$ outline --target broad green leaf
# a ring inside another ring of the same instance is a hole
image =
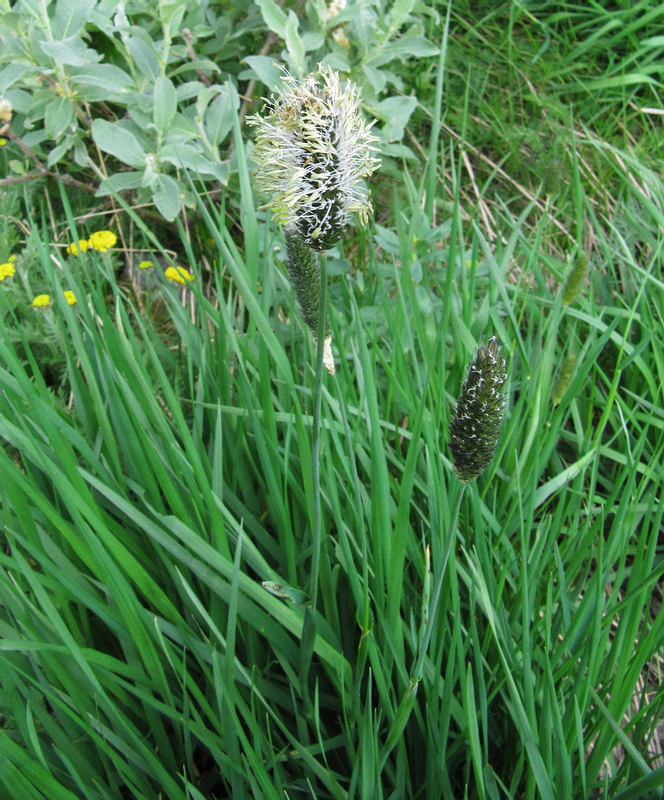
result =
[[[301,33],[301,39],[305,52],[310,52],[322,48],[325,44],[325,37],[321,34],[310,32]]]
[[[187,81],[177,86],[176,89],[177,97],[179,102],[197,97],[203,90],[207,88],[201,81],[195,80],[197,81]]]
[[[384,71],[368,64],[364,64],[362,70],[375,92],[378,94],[384,90],[387,82],[387,77]]]
[[[134,189],[138,188],[142,185],[143,171],[128,171],[114,174],[110,176],[103,181],[96,193],[96,196],[103,196],[120,192],[129,189]]]
[[[156,180],[153,186],[153,199],[159,211],[167,220],[172,221],[177,216],[180,211],[182,203],[182,190],[178,182],[168,175],[159,175]]]
[[[59,138],[74,119],[75,110],[72,101],[67,97],[56,97],[46,107],[44,118],[44,125],[47,133],[50,138],[55,139]]]
[[[186,9],[186,4],[179,0],[175,0],[171,2],[163,2],[163,0],[158,3],[159,12],[162,24],[170,26],[172,29],[177,30],[180,24]]]
[[[220,72],[219,66],[213,61],[209,59],[196,59],[198,60],[187,61],[169,73],[172,78],[182,73],[186,73],[191,74],[192,70],[201,71],[214,75]]]
[[[172,122],[177,110],[177,99],[175,87],[171,80],[165,77],[159,77],[155,82],[153,97],[153,119],[155,126],[161,135],[164,136]]]
[[[98,60],[94,51],[88,51],[85,44],[77,33],[66,39],[51,42],[45,41],[40,42],[39,45],[43,52],[57,63],[73,66],[81,66],[90,60]]]
[[[351,73],[351,66],[348,60],[344,56],[339,53],[329,53],[321,59],[321,64],[336,70],[341,73]]]
[[[381,143],[377,145],[378,153],[395,158],[417,161],[418,158],[410,147],[400,143],[396,144]]]
[[[93,122],[92,131],[93,139],[100,149],[132,167],[144,169],[146,153],[137,138],[120,123],[111,123],[102,119],[98,119]]]
[[[234,116],[234,107],[239,99],[236,94],[230,92],[226,85],[215,100],[214,99],[208,108],[204,116],[204,124],[208,139],[214,147],[222,143],[232,128]]]
[[[212,86],[201,86],[197,92],[195,108],[197,117],[202,118],[210,103],[217,95],[219,88],[216,84]]]
[[[159,161],[166,161],[178,167],[187,169],[194,174],[209,175],[217,176],[217,168],[214,162],[208,157],[204,155],[198,147],[190,144],[168,144],[161,148],[157,155]]]
[[[51,24],[51,28],[54,38],[62,40],[73,36],[79,33],[89,21],[90,15],[96,4],[96,0],[57,0],[54,17]]]
[[[374,106],[369,106],[369,110],[377,117],[386,123],[383,129],[383,131],[388,141],[397,141],[403,138],[406,126],[417,104],[417,98],[413,96],[395,97],[387,98]]]
[[[143,36],[137,34],[131,37],[127,41],[127,48],[136,65],[138,72],[147,80],[152,80],[156,81],[160,74],[160,66],[159,57],[152,42],[144,40]]]
[[[131,76],[120,68],[110,64],[91,64],[72,69],[72,80],[80,87],[79,92],[80,99],[90,102],[108,99],[119,99],[122,95],[129,96],[131,90],[135,88]]]
[[[419,35],[411,34],[402,37],[388,44],[373,55],[368,62],[369,65],[375,67],[381,66],[397,58],[404,59],[436,56],[440,52],[439,48],[430,42],[424,37]]]
[[[281,79],[284,73],[275,64],[274,59],[267,56],[246,56],[243,60],[255,74],[256,77],[270,90],[278,90],[282,84]]]
[[[290,9],[285,29],[285,39],[287,50],[289,55],[293,70],[296,76],[301,77],[304,75],[305,67],[305,49],[298,31],[299,24],[296,14]]]
[[[306,4],[307,16],[314,18],[319,28],[322,29],[327,21],[327,6],[324,0],[307,0]]]
[[[28,75],[38,71],[38,67],[25,63],[12,62],[5,66],[0,72],[0,93],[4,94],[8,88]]]
[[[399,30],[415,5],[415,0],[395,0],[395,1],[391,8],[388,16],[388,20],[390,35],[392,35]]]
[[[68,152],[72,148],[71,137],[68,136],[56,146],[50,150],[49,150],[47,158],[47,165],[49,168],[58,163]]]
[[[432,296],[430,290],[423,286],[415,286],[415,294],[420,312],[425,316],[429,314],[433,311],[433,307]]]
[[[256,0],[256,3],[260,9],[265,22],[269,29],[278,35],[281,39],[286,40],[286,27],[288,18],[284,11],[280,8],[274,0]]]

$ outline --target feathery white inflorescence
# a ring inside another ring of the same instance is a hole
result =
[[[328,250],[340,239],[353,211],[357,213],[361,224],[366,224],[371,208],[366,189],[360,183],[375,170],[379,162],[373,155],[372,143],[377,141],[359,114],[360,97],[357,88],[350,81],[342,88],[338,73],[332,69],[319,66],[318,73],[312,73],[300,82],[286,73],[282,78],[284,87],[277,96],[269,100],[265,116],[255,115],[246,119],[248,123],[258,127],[253,160],[256,164],[255,176],[258,187],[271,200],[263,207],[272,209],[274,219],[297,233],[303,243],[318,251]]]

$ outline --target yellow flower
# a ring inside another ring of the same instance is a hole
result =
[[[79,239],[78,244],[74,243],[70,244],[66,249],[67,254],[79,255],[78,254],[86,251],[90,247],[89,240]]]
[[[51,297],[47,294],[42,294],[35,297],[32,302],[32,306],[36,308],[45,308],[51,305]]]
[[[93,232],[88,241],[89,246],[100,252],[105,252],[116,244],[117,240],[117,236],[112,232],[108,230]]]
[[[0,147],[5,146],[7,143],[7,139],[5,138],[0,138]]]
[[[0,281],[4,280],[5,278],[13,276],[15,274],[15,270],[14,265],[10,262],[0,264]]]
[[[187,281],[190,282],[194,280],[194,275],[182,267],[171,266],[164,273],[165,277],[170,281],[174,283],[185,284]]]
[[[149,260],[142,260],[138,265],[139,269],[145,269],[153,267],[153,262]]]
[[[69,305],[74,305],[77,301],[74,292],[70,290],[64,291],[64,295]]]

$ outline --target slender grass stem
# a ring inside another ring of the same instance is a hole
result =
[[[323,366],[327,313],[327,278],[326,255],[319,254],[320,273],[319,316],[317,338],[316,361],[313,398],[314,402],[313,415],[312,446],[313,524],[313,552],[311,572],[311,610],[315,613],[318,590],[318,581],[322,543],[322,525],[320,483],[321,422]]]
[[[434,625],[436,608],[438,604],[450,554],[456,539],[456,531],[461,503],[467,484],[460,481],[455,481],[453,503],[444,550],[442,562],[438,570],[438,574],[431,600],[427,618],[420,633],[417,659],[411,673],[411,685],[415,686],[422,680],[425,660]]]
[[[380,769],[383,769],[388,757],[401,738],[412,714],[419,685],[423,678],[426,658],[435,623],[436,611],[445,577],[448,560],[456,539],[456,530],[461,503],[467,484],[456,480],[453,490],[452,508],[445,545],[443,560],[439,568],[435,586],[429,603],[423,609],[421,625],[418,640],[417,655],[410,673],[410,685],[403,695],[379,758]]]

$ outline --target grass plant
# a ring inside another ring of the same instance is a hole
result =
[[[70,185],[57,185],[60,220],[26,197],[25,260],[17,259],[15,280],[27,263],[54,301],[48,309],[21,308],[21,284],[0,285],[0,501],[4,543],[0,556],[0,796],[39,800],[266,798],[537,800],[641,800],[663,796],[664,770],[656,732],[664,710],[662,582],[664,407],[664,184],[653,163],[602,128],[608,116],[566,115],[565,166],[558,195],[495,162],[473,185],[469,176],[479,135],[469,83],[444,123],[432,127],[427,166],[406,162],[374,225],[350,235],[326,256],[336,375],[325,374],[287,282],[282,235],[256,211],[239,117],[234,124],[241,227],[233,210],[211,201],[191,177],[200,229],[182,221],[167,239],[121,197],[115,199],[119,227],[158,262],[177,243],[195,280],[176,286],[156,270],[138,295],[117,273],[109,253],[82,253],[76,262],[63,255],[55,232],[78,242],[80,230]],[[463,487],[455,477],[447,442],[451,410],[478,342],[496,334],[507,360],[506,411],[495,457],[480,479]],[[610,20],[570,6],[567,30],[545,2],[537,12],[563,60],[534,63],[577,87],[579,67]],[[57,345],[60,381],[56,385],[34,340],[35,319]],[[425,107],[441,109],[449,86],[442,56]],[[608,31],[618,45],[641,35],[636,16],[623,9],[626,27]],[[521,19],[513,18],[499,46],[514,54]],[[573,297],[568,279],[583,258],[588,268]],[[636,84],[623,80],[625,109],[638,100]],[[263,581],[290,588],[290,599],[265,590]],[[596,90],[618,91],[616,80]],[[201,229],[209,245],[195,247]]]

